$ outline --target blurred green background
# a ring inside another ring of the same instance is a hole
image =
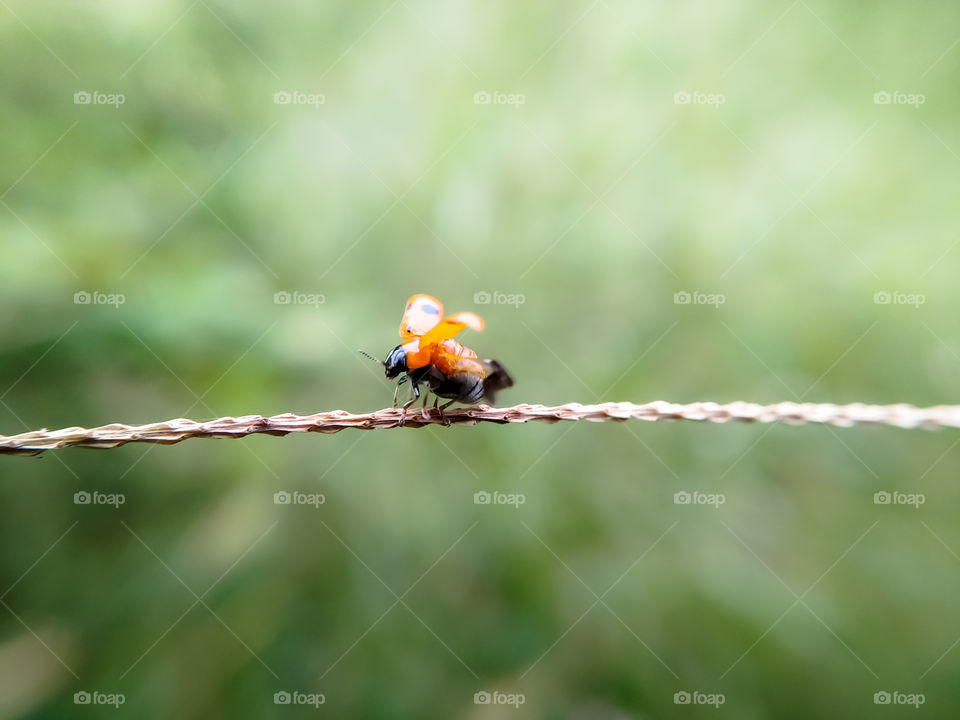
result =
[[[960,7],[867,2],[557,3],[465,2],[255,3],[0,1],[0,432],[230,415],[377,409],[390,403],[392,387],[357,348],[383,356],[393,347],[404,300],[419,291],[486,317],[487,329],[463,342],[509,367],[517,382],[500,404],[620,400],[956,403],[960,348],[957,313]],[[638,423],[486,426],[210,441],[0,459],[0,717],[163,717],[572,718],[873,716],[915,713],[914,707],[877,708],[874,693],[923,693],[925,714],[946,718],[960,713],[960,534],[957,432]],[[923,493],[922,506],[874,504],[876,491]],[[524,494],[520,507],[474,504],[479,491]],[[75,492],[123,493],[122,506],[74,504]],[[322,506],[274,504],[275,492],[323,493]],[[675,504],[675,492],[722,493],[722,506]],[[522,694],[522,707],[475,704],[476,692]],[[124,695],[121,708],[75,704],[81,692]],[[480,292],[522,296],[523,302],[479,304]],[[323,706],[293,705],[322,692]],[[721,693],[720,708],[693,705]]]

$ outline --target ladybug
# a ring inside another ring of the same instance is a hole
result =
[[[476,353],[453,339],[464,327],[479,331],[484,328],[484,320],[474,313],[462,312],[444,317],[442,303],[434,297],[418,293],[407,300],[399,331],[402,342],[391,351],[383,362],[386,378],[399,379],[393,402],[396,408],[400,385],[409,381],[412,387],[412,397],[403,407],[404,411],[421,396],[420,386],[424,385],[429,389],[424,395],[424,408],[430,391],[438,398],[433,402],[436,409],[439,397],[450,401],[439,408],[440,413],[455,402],[474,404],[483,400],[489,403],[495,402],[497,392],[513,386],[513,379],[498,361],[479,358]]]

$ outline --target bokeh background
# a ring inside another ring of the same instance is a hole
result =
[[[960,350],[957,316],[960,7],[857,2],[533,3],[399,0],[348,4],[3,0],[0,5],[0,431],[337,409],[369,411],[389,404],[393,388],[357,348],[383,356],[393,347],[404,300],[419,291],[486,317],[487,329],[463,342],[507,365],[517,380],[501,403],[677,400],[956,403]],[[0,460],[0,718],[165,717],[571,718],[872,716],[916,713],[914,707],[877,707],[874,693],[922,695],[921,713],[945,718],[959,713],[960,456],[954,431],[636,423],[486,426],[182,443]],[[276,491],[324,494],[321,506],[274,504]],[[922,493],[923,505],[876,505],[875,492]],[[522,506],[474,504],[479,491],[524,495]],[[675,504],[675,492],[723,494],[721,506]],[[123,494],[121,506],[74,504],[82,491]],[[475,704],[477,692],[523,695],[521,707]],[[120,708],[76,704],[82,692],[124,695]],[[278,693],[322,694],[323,706],[274,704]]]

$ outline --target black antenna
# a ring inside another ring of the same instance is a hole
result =
[[[384,365],[382,361],[378,359],[366,352],[362,350],[358,350],[359,353],[364,356],[377,363],[377,364]]]

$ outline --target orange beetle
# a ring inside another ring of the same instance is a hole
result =
[[[411,297],[406,304],[399,331],[402,342],[389,353],[383,364],[387,379],[400,378],[394,398],[395,408],[400,385],[409,380],[413,389],[413,396],[402,408],[407,408],[421,396],[419,385],[424,384],[438,397],[451,400],[440,408],[441,412],[456,401],[472,404],[484,399],[493,404],[497,391],[513,386],[513,380],[498,361],[479,359],[476,353],[452,339],[464,328],[483,330],[483,319],[474,313],[462,312],[444,317],[442,303],[430,295],[418,294]]]

